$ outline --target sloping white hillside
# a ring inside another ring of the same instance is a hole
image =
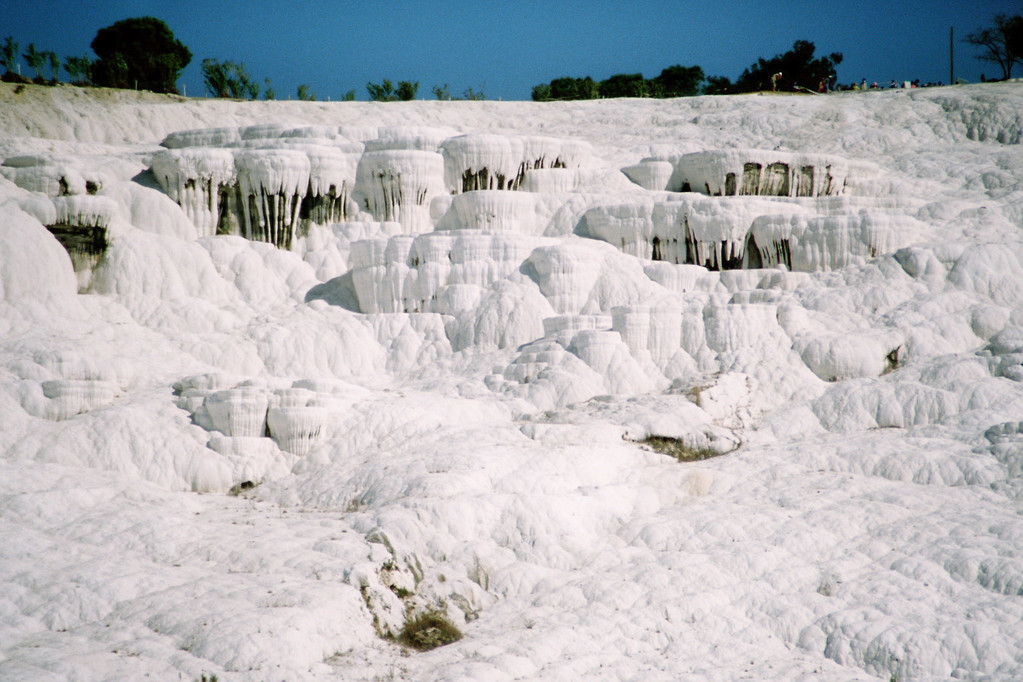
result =
[[[0,84],[0,657],[0,679],[343,680],[1017,679],[1023,672],[1023,85],[1008,83],[908,91],[556,103],[496,102],[323,103],[192,100],[143,94]],[[465,638],[425,653],[392,642],[410,613],[444,612]],[[708,458],[685,463],[657,450],[657,442]]]

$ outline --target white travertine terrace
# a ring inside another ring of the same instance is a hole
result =
[[[203,403],[213,428],[228,436],[247,437],[262,437],[266,435],[267,419],[269,400],[266,390],[258,387],[241,387],[217,391],[208,395]]]
[[[457,222],[453,227],[466,230],[474,230],[486,233],[507,233],[511,232],[530,235],[538,235],[542,233],[545,226],[537,213],[538,199],[536,195],[525,192],[507,192],[496,190],[474,190],[455,195],[452,199],[452,206],[457,216]]]
[[[85,194],[81,195],[60,196],[53,199],[55,214],[54,223],[46,226],[68,251],[77,277],[79,290],[84,292],[88,289],[93,273],[109,243],[108,231],[120,207],[115,201],[108,197]]]
[[[118,209],[118,205],[108,197],[89,195],[60,196],[53,200],[56,211],[56,224],[86,228],[105,228],[109,226]]]
[[[231,203],[230,193],[234,192],[237,178],[234,154],[231,150],[205,147],[184,147],[165,150],[156,153],[151,160],[151,170],[166,193],[181,206],[201,237],[217,234],[222,213],[229,210]]]
[[[520,138],[499,135],[473,133],[450,138],[442,143],[441,150],[443,155],[445,184],[454,192],[466,192],[474,190],[500,190],[517,189],[522,181],[525,146]]]
[[[440,145],[445,161],[445,181],[452,192],[467,192],[477,190],[501,190],[554,191],[558,188],[571,186],[574,181],[574,170],[589,163],[591,152],[589,144],[581,141],[532,136],[515,137],[486,134],[467,134],[448,139]],[[535,178],[526,180],[535,173]]]
[[[356,211],[352,197],[355,185],[357,166],[360,154],[335,146],[311,145],[304,149],[310,163],[309,187],[303,199],[302,210],[302,218],[316,224],[325,225],[347,221],[355,215]]]
[[[525,237],[512,235],[493,235],[463,231],[449,231],[423,234],[416,237],[404,235],[383,239],[357,241],[352,244],[352,275],[360,309],[365,313],[422,312],[454,313],[465,307],[460,303],[468,294],[473,301],[477,296],[469,291],[481,291],[495,282],[513,275],[530,253],[531,243]]]
[[[839,195],[845,192],[851,168],[848,161],[841,157],[815,154],[743,149],[700,152],[682,155],[675,162],[675,170],[668,187],[674,191],[692,191],[714,196],[771,196],[810,197]]]
[[[642,258],[679,264],[696,264],[712,270],[785,267],[790,270],[810,272],[840,268],[891,253],[921,238],[927,230],[917,220],[882,208],[874,212],[846,213],[855,209],[855,204],[817,201],[812,204],[747,197],[724,199],[686,197],[675,201],[602,206],[589,210],[585,215],[587,234],[613,244],[626,253]],[[837,215],[814,215],[814,210],[837,210]]]
[[[398,221],[410,233],[429,231],[432,227],[430,216],[430,202],[435,196],[444,193],[444,161],[440,154],[431,151],[390,149],[379,151],[368,151],[361,156],[358,162],[354,194],[357,202],[378,221]]]
[[[301,456],[305,455],[320,441],[328,419],[328,411],[321,407],[309,406],[270,407],[267,416],[267,423],[270,436],[282,450]]]
[[[622,172],[634,183],[647,190],[660,191],[671,189],[671,179],[674,173],[674,165],[669,161],[653,159],[644,159],[640,163],[622,168]]]
[[[789,270],[807,272],[839,269],[854,264],[860,264],[882,255],[891,254],[919,240],[927,230],[918,221],[910,217],[881,213],[832,216],[762,216],[755,219],[749,232],[754,252],[747,255],[756,266],[770,268],[782,265]]]
[[[239,152],[235,156],[235,164],[237,171],[239,199],[242,217],[241,235],[249,239],[268,242],[280,248],[288,248],[299,224],[301,201],[309,186],[311,165],[308,155],[298,150],[252,150]]]
[[[234,127],[226,127],[224,128],[212,128],[176,131],[169,134],[161,141],[161,146],[170,149],[177,149],[191,147],[224,147],[242,140],[240,128]]]
[[[1014,82],[864,93],[528,103],[496,102],[308,103],[186,100],[135,92],[0,86],[0,678],[197,679],[580,679],[1022,679],[1023,493],[1023,155],[1019,154],[1023,93]],[[404,656],[379,636],[400,633],[408,609],[440,609],[467,637],[428,654]],[[75,250],[90,253],[91,279],[75,279]]]
[[[117,394],[117,386],[111,382],[98,380],[68,379],[42,381],[42,393],[48,400],[44,413],[40,416],[56,421],[65,420],[111,403]]]

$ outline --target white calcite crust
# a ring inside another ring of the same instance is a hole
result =
[[[217,147],[226,146],[241,140],[241,131],[236,127],[226,127],[222,128],[205,128],[175,131],[166,136],[160,145],[169,149],[178,149],[190,147]]]
[[[216,235],[222,212],[226,210],[227,194],[233,190],[237,181],[237,173],[233,152],[226,149],[188,147],[182,149],[176,148],[158,152],[152,157],[151,170],[166,193],[184,209],[186,214],[196,228],[198,236]]]
[[[747,259],[756,258],[760,267],[774,267],[781,265],[790,270],[806,272],[840,269],[850,265],[861,264],[880,255],[891,254],[919,240],[926,232],[925,227],[912,217],[886,214],[835,216],[763,216],[755,219],[749,232],[756,254],[748,254]]]
[[[228,436],[247,437],[263,437],[266,432],[269,399],[266,391],[257,387],[243,387],[215,392],[207,397],[203,403],[213,428]]]
[[[444,161],[440,154],[432,151],[390,149],[365,152],[359,159],[355,183],[355,200],[377,220],[398,222],[410,233],[430,231],[432,225],[430,219],[430,201],[444,190]]]
[[[522,139],[499,135],[474,133],[458,136],[445,141],[441,147],[444,164],[445,184],[455,192],[479,190],[504,190],[517,189],[521,181],[525,151]]]
[[[801,197],[833,196],[845,193],[852,170],[848,161],[841,157],[809,153],[797,154],[788,152],[742,149],[701,152],[683,155],[675,161],[675,170],[668,188],[678,191],[693,191],[715,196],[778,196]]]
[[[541,234],[545,226],[537,212],[538,198],[530,193],[520,192],[502,192],[498,190],[475,190],[456,195],[452,200],[451,205],[457,217],[454,228],[491,233],[513,232],[532,235]]]
[[[577,102],[235,102],[65,88],[0,89],[0,679],[446,680],[557,679],[1022,679],[1023,425],[1023,157],[1018,153],[1023,94],[1013,82],[976,85],[799,97],[743,96]],[[428,653],[408,655],[393,643],[409,613],[443,612],[466,637]]]
[[[238,197],[243,218],[241,233],[245,238],[268,242],[282,248],[288,248],[299,224],[301,200],[309,185],[310,170],[311,164],[307,155],[297,150],[260,150],[239,152],[235,157],[238,182]]]

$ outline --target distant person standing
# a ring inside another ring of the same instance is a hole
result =
[[[777,72],[771,76],[771,83],[772,91],[776,91],[778,83],[782,77],[782,72]]]
[[[861,80],[860,89],[860,90],[865,91],[867,90],[867,82],[865,78]]]

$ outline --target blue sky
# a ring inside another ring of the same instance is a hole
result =
[[[958,39],[990,23],[996,13],[1023,14],[1023,0],[895,0],[875,3],[840,0],[772,0],[675,2],[490,0],[436,1],[307,1],[291,3],[281,0],[164,1],[4,0],[0,4],[0,39],[12,35],[23,51],[29,43],[62,55],[93,55],[89,46],[97,30],[124,18],[150,15],[164,20],[194,56],[177,85],[191,96],[203,95],[200,63],[205,57],[243,62],[258,83],[269,76],[279,99],[294,98],[299,83],[308,84],[320,100],[337,99],[351,89],[359,100],[367,99],[365,84],[385,79],[419,81],[419,98],[433,99],[432,86],[447,84],[455,96],[467,87],[482,88],[489,99],[529,99],[532,86],[562,76],[606,78],[617,73],[641,73],[649,79],[671,64],[700,65],[707,74],[735,78],[758,58],[786,52],[797,39],[813,41],[818,55],[841,51],[845,57],[838,69],[839,81],[949,80],[949,29],[956,29],[956,76],[972,81],[999,75],[997,67],[975,60],[976,51]]]

